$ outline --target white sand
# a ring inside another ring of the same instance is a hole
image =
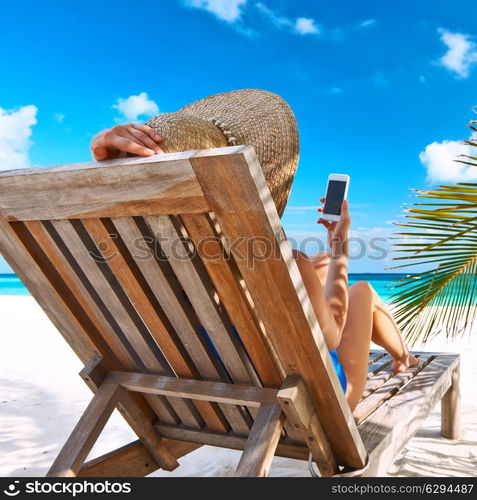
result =
[[[20,297],[0,296],[0,476],[43,476],[89,402],[92,394],[77,374],[83,366],[32,297]],[[460,352],[462,356],[462,373],[461,377],[463,440],[455,442],[440,438],[440,410],[438,405],[415,437],[409,443],[401,456],[389,472],[390,476],[475,476],[477,472],[477,403],[476,399],[477,371],[477,334],[450,345],[433,342],[427,349]],[[239,452],[204,446],[180,460],[181,466],[172,473],[157,471],[154,476],[223,476],[232,474],[240,456]],[[97,456],[137,439],[117,411],[112,417],[90,456]],[[277,457],[272,464],[271,476],[309,476],[306,463]]]

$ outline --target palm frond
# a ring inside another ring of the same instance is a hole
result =
[[[444,332],[448,339],[452,339],[466,331],[470,330],[477,317],[477,183],[463,182],[452,185],[443,185],[425,190],[413,190],[414,196],[421,200],[406,208],[403,221],[395,224],[403,229],[395,235],[394,251],[399,254],[393,258],[400,263],[390,269],[400,269],[425,265],[428,269],[408,276],[394,283],[394,293],[391,304],[394,316],[407,342],[411,345],[415,344],[418,340],[424,343],[435,334]],[[465,159],[455,159],[459,162],[477,167],[477,156],[465,155]],[[477,148],[477,143],[473,139],[465,142],[469,146]],[[474,120],[469,126],[473,131],[477,131]]]

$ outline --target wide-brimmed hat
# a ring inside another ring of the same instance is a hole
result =
[[[205,98],[188,105],[173,113],[162,113],[151,118],[146,124],[154,128],[163,139],[160,147],[166,152],[171,152],[237,145],[252,145],[255,149],[280,217],[284,211],[298,163],[299,149],[298,133],[296,120],[290,107],[280,96],[268,91],[257,89],[244,89],[219,94]]]

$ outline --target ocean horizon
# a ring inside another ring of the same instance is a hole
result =
[[[391,296],[394,292],[391,285],[401,278],[411,275],[408,273],[349,273],[349,283],[350,285],[358,281],[368,281],[374,288],[383,300],[389,300]],[[16,274],[12,273],[0,273],[0,296],[29,296],[30,294],[28,290],[23,284]]]

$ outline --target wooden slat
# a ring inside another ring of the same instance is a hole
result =
[[[225,156],[216,150],[198,152],[190,160],[205,195],[226,237],[233,243],[244,239],[244,245],[233,248],[232,252],[266,330],[288,374],[299,374],[304,378],[319,417],[339,464],[361,469],[365,465],[366,451],[361,440],[331,361],[327,348],[292,254],[290,246],[285,237],[260,165],[252,148],[245,146],[236,153]],[[257,238],[270,244],[271,257],[253,260],[240,258],[239,253],[247,254],[247,243]]]
[[[389,355],[385,355],[378,360],[373,362],[373,363],[368,366],[368,379],[373,377],[379,372],[384,369],[385,369],[392,364],[393,358]]]
[[[366,398],[380,387],[393,376],[393,372],[391,370],[391,363],[388,366],[379,371],[377,375],[373,376],[367,380],[365,388],[361,397],[361,400]]]
[[[0,252],[16,274],[45,312],[49,318],[71,347],[82,362],[86,363],[97,354],[95,346],[76,317],[71,313],[68,305],[62,296],[50,282],[38,264],[7,221],[0,217]]]
[[[282,409],[278,403],[275,402],[271,404],[262,404],[260,408],[249,436],[246,443],[235,473],[235,477],[263,477],[267,476],[278,444],[285,419]]]
[[[205,329],[219,355],[222,362],[232,382],[245,384],[253,382],[260,386],[260,381],[254,370],[246,353],[232,329],[232,326],[223,313],[219,309],[214,296],[215,292],[206,275],[201,268],[197,258],[188,258],[188,248],[183,236],[178,231],[170,217],[164,216],[150,216],[144,218],[154,236],[160,243],[161,248],[196,313],[201,324]],[[253,409],[249,410],[253,413]]]
[[[72,433],[55,460],[47,475],[49,477],[72,477],[76,476],[114,409],[118,401],[122,389],[118,385],[112,384],[103,384],[98,390],[77,424]]]
[[[184,440],[201,444],[239,450],[243,450],[247,441],[248,435],[238,435],[234,433],[225,434],[201,430],[189,429],[182,426],[172,426],[159,423],[155,426],[162,435],[170,439]],[[282,441],[278,444],[275,455],[300,460],[305,460],[308,458],[309,450],[304,444],[292,443],[288,441]]]
[[[236,384],[228,384],[198,380],[175,379],[171,377],[112,371],[105,380],[109,382],[119,384],[127,390],[145,393],[156,394],[207,401],[212,401],[220,403],[259,407],[262,403],[271,404],[276,401],[277,390],[252,386],[244,386]]]
[[[237,383],[249,383],[253,380],[260,383],[254,374],[249,360],[243,348],[240,344],[233,331],[224,324],[226,320],[219,310],[213,296],[214,291],[211,286],[208,286],[206,277],[197,266],[197,259],[186,257],[188,250],[182,236],[178,231],[169,217],[159,216],[149,216],[145,219],[154,235],[160,242],[161,247],[196,312],[201,323],[214,344],[227,371],[232,380]]]
[[[103,338],[106,333],[94,318],[87,315],[90,310],[87,303],[77,296],[79,291],[74,282],[70,280],[62,261],[58,254],[50,244],[46,234],[41,229],[41,224],[29,223],[16,222],[11,224],[11,227],[42,271],[44,275],[60,296],[68,314],[77,319],[80,324],[85,335],[94,346],[97,352],[102,352],[103,356],[109,365],[118,369],[121,365],[111,347],[111,339],[106,335],[107,339]]]
[[[380,387],[367,397],[359,402],[353,413],[355,420],[358,425],[387,400],[397,393],[400,388],[410,380],[426,366],[433,358],[430,356],[421,356],[419,359],[419,363],[403,372],[396,374],[388,380]]]
[[[219,238],[214,232],[206,214],[183,214],[181,218],[189,237],[191,238],[217,292],[221,303],[225,308],[229,317],[236,328],[244,345],[263,384],[269,387],[280,387],[284,377],[284,373],[266,337],[266,332],[260,329],[260,325],[248,307],[246,298],[230,267],[235,265],[232,259],[226,260]]]
[[[69,250],[115,319],[144,365],[147,369],[155,372],[164,373],[164,369],[157,357],[160,353],[153,351],[150,345],[143,336],[143,332],[139,330],[137,323],[133,321],[121,300],[117,295],[118,291],[113,289],[105,276],[101,271],[101,264],[93,259],[84,243],[68,220],[52,221],[52,225],[68,247]],[[146,398],[163,422],[178,423],[177,417],[167,401],[155,396]],[[100,253],[96,248],[95,253],[99,259]]]
[[[370,456],[370,466],[364,475],[370,477],[386,475],[388,469],[401,449],[414,434],[421,425],[437,402],[441,399],[451,384],[452,372],[459,361],[459,355],[439,355],[434,359],[394,396],[388,400],[358,426],[359,430]]]
[[[383,350],[381,351],[374,350],[370,350],[369,358],[368,363],[370,365],[374,363],[383,357],[387,354],[387,352]]]
[[[198,374],[186,351],[165,317],[143,277],[122,241],[115,232],[115,228],[109,220],[85,219],[83,222],[99,250],[106,243],[108,252],[102,253],[106,260],[112,251],[115,257],[108,260],[108,265],[125,292],[167,360],[172,369],[178,377],[195,378]],[[206,402],[197,403],[199,414],[191,401],[184,403],[184,408],[189,409],[180,415],[186,425],[199,427],[203,425],[202,417],[214,427],[223,425],[217,408]]]
[[[211,214],[183,214],[181,218],[189,238],[194,242],[195,248],[217,292],[221,304],[225,309],[233,325],[234,325],[260,379],[262,384],[268,387],[279,387],[284,379],[284,371],[276,353],[268,339],[263,325],[253,313],[249,298],[250,297],[242,287],[238,270],[233,259],[225,255],[225,251],[220,241],[220,228],[211,219]],[[285,429],[290,438],[297,441],[302,441],[301,437],[289,423],[285,421]]]
[[[132,369],[136,366],[128,350],[104,316],[102,310],[90,296],[83,283],[72,268],[72,261],[60,251],[52,237],[40,221],[26,221],[24,227],[23,235],[27,238],[32,237],[43,253],[39,255],[38,262],[45,270],[48,262],[54,270],[56,277],[50,277],[50,282],[59,287],[59,292],[65,299],[69,294],[78,305],[75,314],[79,321],[86,322],[85,330],[95,345],[97,350],[112,369],[117,369],[121,366],[125,369]]]
[[[331,476],[337,472],[338,468],[330,445],[321,425],[317,414],[302,379],[296,376],[288,376],[278,393],[277,399],[283,410],[288,421],[301,431],[316,463],[323,477]]]
[[[187,159],[191,152],[173,155],[162,155],[146,158],[128,158],[98,162],[91,162],[69,165],[2,172],[0,174],[0,214],[8,220],[38,220],[155,214],[204,212],[208,210],[208,205]]]
[[[135,441],[111,452],[91,460],[85,463],[77,474],[78,477],[144,477],[156,471],[159,467],[152,456],[140,441]],[[161,440],[176,460],[180,458],[200,447],[200,444],[174,440],[164,438]]]
[[[381,365],[378,363],[369,367],[374,371],[368,371],[368,379],[365,388],[361,397],[361,400],[366,398],[380,387],[391,378],[395,374],[392,371],[392,363],[393,359],[390,357]],[[418,359],[420,356],[419,354],[413,353]]]
[[[159,261],[156,255],[158,249],[154,247],[153,238],[143,220],[125,217],[112,219],[116,229],[133,257],[137,256],[135,260],[152,292],[187,350],[201,378],[209,380],[228,381],[228,377],[203,336],[197,334],[200,326],[194,311],[183,295],[183,291],[171,269],[167,269],[167,262]],[[249,422],[241,409],[229,405],[219,407],[233,429],[237,433],[245,432],[251,427]],[[220,431],[225,429],[209,425],[212,430]]]

